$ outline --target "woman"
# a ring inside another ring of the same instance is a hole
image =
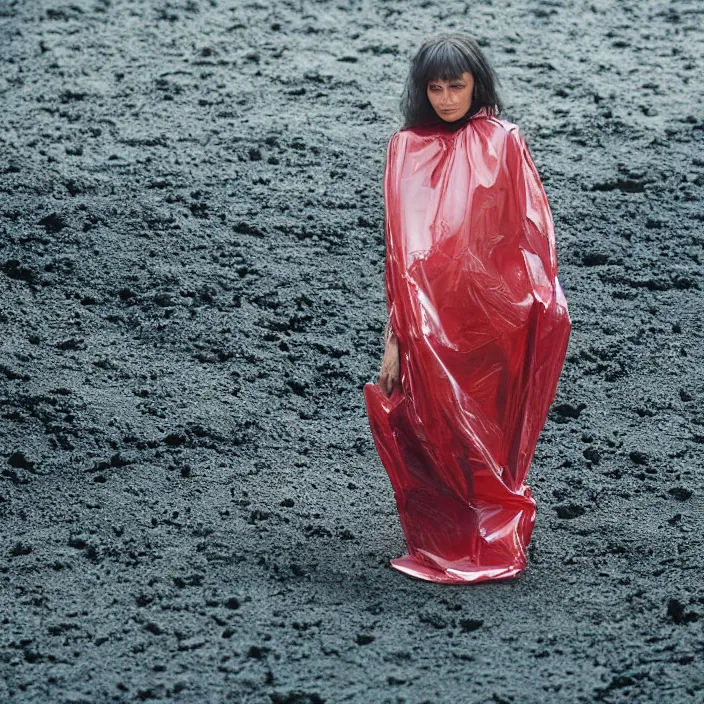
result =
[[[571,327],[566,302],[556,274],[555,238],[549,205],[531,154],[516,124],[498,118],[502,107],[496,92],[496,77],[476,42],[464,34],[446,33],[427,40],[413,58],[401,105],[406,124],[389,141],[384,179],[386,255],[385,284],[388,316],[383,363],[377,383],[365,383],[364,396],[375,445],[393,487],[409,553],[390,561],[394,569],[417,578],[444,583],[469,583],[517,576],[527,565],[526,550],[535,521],[536,505],[525,480],[561,371]]]

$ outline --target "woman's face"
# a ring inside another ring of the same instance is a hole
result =
[[[473,76],[468,72],[464,72],[461,78],[449,81],[439,80],[429,81],[427,85],[427,95],[430,102],[435,111],[441,119],[450,122],[460,119],[467,113],[471,105],[474,82]]]

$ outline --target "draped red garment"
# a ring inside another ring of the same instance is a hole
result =
[[[536,518],[536,503],[525,481],[561,373],[571,326],[564,294],[558,280],[553,221],[546,195],[526,142],[515,124],[490,115],[483,109],[459,128],[443,123],[397,131],[389,141],[384,179],[386,255],[385,287],[389,323],[399,342],[401,383],[388,398],[375,382],[364,385],[364,396],[374,444],[392,485],[409,553],[389,561],[395,570],[434,582],[461,583],[514,577],[527,566],[526,550]]]

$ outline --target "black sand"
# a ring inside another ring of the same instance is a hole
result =
[[[395,703],[704,702],[703,369],[704,151],[702,4],[690,1],[353,2],[182,0],[0,0],[0,257],[1,387],[0,702],[240,702],[248,704]],[[470,31],[480,40],[501,78],[507,118],[520,124],[550,196],[573,332],[561,384],[528,480],[539,504],[528,569],[517,581],[461,587],[434,585],[402,576],[387,564],[405,548],[390,485],[372,444],[361,387],[379,371],[385,318],[382,172],[388,138],[399,127],[397,105],[408,59],[423,36],[445,27]]]

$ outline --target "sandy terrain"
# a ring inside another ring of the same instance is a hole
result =
[[[0,0],[0,397],[2,401],[0,493],[0,701],[73,704],[162,700],[242,704],[650,702],[704,702],[704,534],[704,383],[703,376],[704,144],[702,2],[640,0],[474,2],[211,0]],[[539,511],[526,572],[513,582],[451,587],[412,580],[387,565],[405,549],[391,487],[372,444],[361,387],[379,371],[385,318],[382,174],[387,141],[400,124],[397,103],[409,59],[422,37],[446,27],[469,31],[478,38],[500,75],[506,118],[521,126],[550,197],[573,330],[563,377],[529,477]]]

